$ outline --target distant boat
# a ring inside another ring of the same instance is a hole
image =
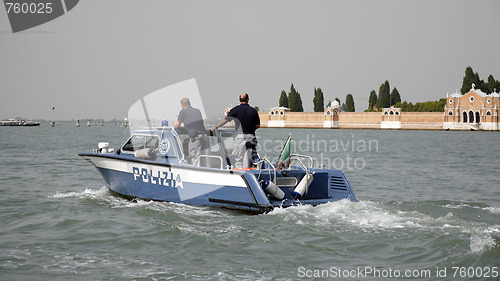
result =
[[[80,121],[78,119],[76,125],[78,127],[80,127]]]
[[[18,120],[12,119],[8,119],[10,120],[0,121],[0,126],[30,126],[28,127],[34,126],[38,126],[42,123],[41,122],[31,121]]]
[[[88,126],[90,127],[91,125],[91,123],[89,119],[87,125]]]

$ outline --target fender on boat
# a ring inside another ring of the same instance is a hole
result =
[[[305,195],[307,194],[309,186],[312,182],[314,179],[314,173],[306,173],[305,175],[296,187],[293,192],[293,195],[292,195],[295,199],[299,199]]]

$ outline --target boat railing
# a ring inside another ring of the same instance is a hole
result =
[[[310,156],[308,155],[292,154],[290,156],[290,166],[293,166],[294,163],[297,162],[302,165],[305,170],[307,171],[308,168],[313,168],[314,166],[314,159]],[[306,158],[309,160],[309,164],[308,166],[303,163],[302,159]]]
[[[260,158],[257,164],[257,169],[259,170],[259,174],[257,178],[259,179],[262,171],[268,171],[269,175],[269,178],[271,178],[271,173],[272,171],[274,176],[272,182],[275,184],[276,184],[276,168],[271,162],[271,161],[266,158]],[[266,162],[270,168],[262,168],[263,165],[261,164],[265,164]]]
[[[199,160],[198,166],[200,166],[199,162],[200,163],[201,163],[201,159],[206,158],[208,163],[208,160],[213,159],[218,159],[220,162],[220,167],[218,168],[223,169],[223,162],[224,162],[221,156],[215,155],[201,155],[199,156],[200,160],[199,158],[200,162]],[[211,165],[207,165],[210,167],[211,167]]]

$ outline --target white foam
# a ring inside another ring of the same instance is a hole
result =
[[[104,195],[108,194],[108,190],[107,187],[102,187],[102,188],[98,190],[94,190],[89,188],[87,188],[83,191],[79,192],[61,192],[59,191],[55,194],[48,197],[50,198],[66,198],[73,197],[80,198],[97,197],[101,197]]]
[[[492,248],[496,246],[497,244],[493,238],[490,234],[486,233],[486,231],[477,230],[472,233],[470,237],[470,249],[472,253],[481,253]]]
[[[340,200],[340,201],[328,203],[314,207],[310,206],[297,206],[285,209],[277,208],[268,214],[282,216],[285,221],[291,220],[300,225],[311,223],[327,226],[332,224],[332,221],[341,222],[364,229],[399,229],[407,227],[426,227],[427,222],[433,219],[429,216],[418,212],[406,212],[389,207],[383,203],[378,203],[370,201],[366,201],[352,202],[348,200]],[[312,217],[312,219],[307,218]]]
[[[404,229],[418,229],[421,231],[429,232],[440,231],[443,235],[447,235],[451,232],[460,233],[471,233],[474,229],[480,233],[500,233],[497,226],[490,227],[485,223],[480,222],[466,221],[450,212],[438,217],[423,213],[419,211],[406,211],[401,208],[402,204],[391,204],[366,201],[352,202],[348,200],[340,200],[340,201],[328,203],[314,207],[310,206],[297,206],[284,209],[280,208],[275,209],[267,215],[278,216],[284,221],[294,223],[301,226],[307,226],[325,228],[329,228],[333,225],[345,225],[341,228],[348,230],[354,228],[367,232],[380,231],[378,230],[393,231]],[[483,240],[478,240],[474,237],[474,249],[478,248],[478,243]],[[490,240],[485,240],[490,242],[483,245],[492,245]]]
[[[490,212],[494,214],[500,214],[500,207],[487,207],[483,209],[490,211],[488,212]]]
[[[500,207],[482,207],[471,205],[465,202],[463,202],[459,204],[447,204],[442,207],[453,209],[472,208],[476,209],[485,210],[490,212],[494,214],[500,214]]]

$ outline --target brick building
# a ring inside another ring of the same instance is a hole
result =
[[[495,92],[489,95],[485,94],[480,89],[475,89],[474,83],[471,90],[467,93],[463,95],[456,93],[447,96],[447,102],[444,111],[445,114],[443,128],[446,130],[481,130],[496,131],[500,129],[499,120],[500,94]]]

